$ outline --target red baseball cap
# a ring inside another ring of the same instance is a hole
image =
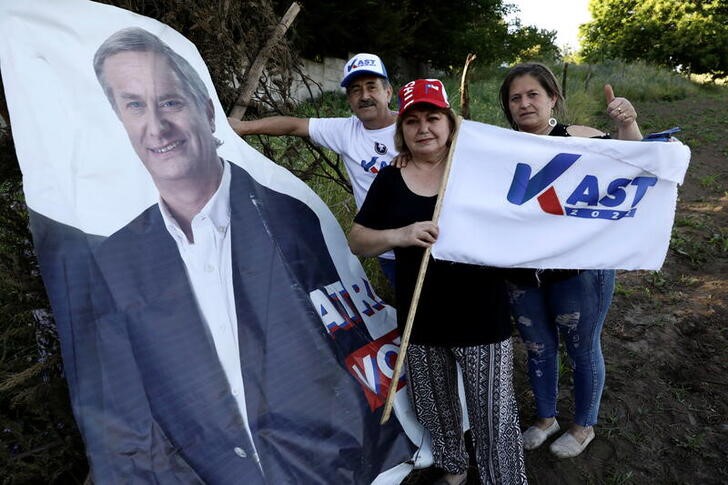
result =
[[[400,89],[398,94],[399,104],[399,115],[415,104],[424,103],[430,104],[440,108],[449,108],[450,106],[445,88],[441,81],[434,79],[417,79],[406,84]]]

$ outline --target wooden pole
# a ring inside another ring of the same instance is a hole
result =
[[[593,73],[591,64],[588,64],[588,68],[584,83],[584,92],[588,91],[589,87],[589,84]]]
[[[400,348],[391,380],[380,424],[384,424],[389,420],[397,390],[399,380],[403,367],[413,323],[417,308],[426,272],[429,262],[431,247],[427,247],[424,252],[414,290],[404,330],[401,339]],[[449,176],[450,169],[462,119],[459,115],[456,119],[456,124],[453,139],[448,154],[440,187],[438,192],[435,209],[433,215],[433,222],[437,224]]]
[[[563,98],[566,99],[567,93],[566,89],[567,87],[567,73],[569,64],[570,63],[566,62],[563,67],[562,80],[561,85]]]
[[[460,85],[460,110],[461,116],[465,119],[470,119],[469,100],[469,87],[468,80],[469,68],[471,64],[476,58],[476,54],[469,53],[466,58]]]
[[[293,2],[275,29],[271,36],[263,47],[259,52],[247,73],[245,83],[241,89],[229,116],[236,119],[242,119],[246,111],[247,107],[258,84],[266,64],[270,56],[271,51],[284,35],[300,11],[301,7],[297,2]]]

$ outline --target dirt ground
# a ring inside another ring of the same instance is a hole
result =
[[[723,93],[671,102],[637,103],[644,134],[680,125],[684,131],[676,136],[692,149],[691,163],[684,185],[680,187],[677,214],[671,245],[666,262],[660,272],[619,272],[614,300],[604,330],[602,339],[607,375],[595,439],[583,455],[563,461],[551,455],[547,446],[526,453],[527,472],[530,484],[724,484],[728,481],[728,224],[728,91]],[[533,420],[534,409],[525,371],[525,350],[516,339],[516,385],[523,429]],[[568,426],[572,415],[571,376],[568,369],[561,376],[559,411],[561,426]],[[473,476],[467,484],[478,484]]]

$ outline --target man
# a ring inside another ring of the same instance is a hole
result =
[[[381,471],[409,459],[412,450],[397,423],[380,428],[377,412],[369,412],[360,386],[339,366],[340,359],[367,341],[366,327],[354,324],[328,337],[308,295],[339,280],[314,211],[298,200],[258,184],[244,169],[218,158],[213,106],[203,82],[191,66],[158,38],[141,29],[129,27],[110,36],[96,52],[93,68],[133,147],[159,191],[160,201],[103,242],[94,253],[99,279],[92,296],[95,322],[88,339],[97,349],[91,381],[83,387],[76,411],[95,480],[100,483],[368,483]]]
[[[394,144],[396,113],[388,108],[393,93],[384,64],[377,55],[361,53],[352,57],[345,65],[341,86],[346,89],[347,100],[353,113],[350,118],[303,118],[276,116],[251,121],[229,120],[232,127],[240,136],[254,134],[308,136],[316,143],[334,151],[341,156],[352,186],[357,210],[361,207],[375,175],[397,155]],[[394,287],[394,253],[389,251],[378,257],[383,273]]]

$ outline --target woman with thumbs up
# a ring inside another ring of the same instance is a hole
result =
[[[528,450],[537,448],[561,429],[557,421],[558,373],[558,358],[559,336],[563,341],[573,369],[575,414],[570,428],[551,444],[550,450],[557,456],[564,458],[578,456],[595,437],[593,426],[597,423],[598,413],[605,376],[605,369],[600,340],[600,335],[614,292],[615,270],[578,270],[523,270],[523,277],[511,282],[510,289],[512,312],[528,353],[528,373],[536,404],[537,421],[523,433],[524,448]],[[588,126],[566,125],[555,119],[563,113],[564,99],[554,74],[541,63],[523,63],[510,68],[500,88],[500,103],[506,118],[513,129],[537,135],[612,138],[607,134]],[[607,113],[616,123],[616,138],[624,140],[639,140],[643,137],[636,122],[637,112],[626,98],[615,97],[611,85],[605,85]]]

